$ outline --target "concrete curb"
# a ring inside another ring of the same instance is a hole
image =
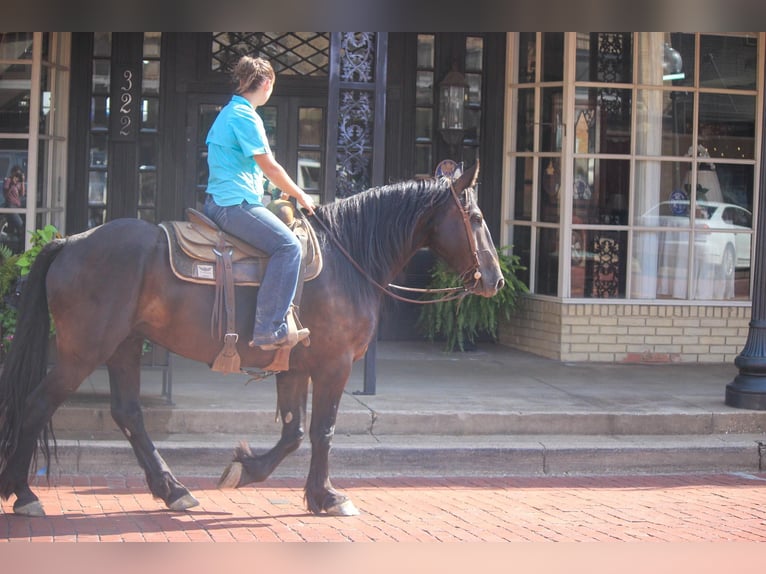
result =
[[[526,412],[522,413],[431,411],[426,412],[398,411],[377,412],[340,409],[336,429],[337,434],[411,435],[558,434],[599,435],[682,435],[732,433],[766,433],[766,411],[712,412],[693,410],[686,412],[654,412],[646,413],[624,412]],[[176,409],[169,407],[153,407],[144,409],[145,426],[150,435],[160,434],[195,433],[207,435],[214,433],[239,433],[251,436],[279,432],[281,425],[276,421],[274,411],[219,409]],[[94,436],[117,431],[107,407],[64,406],[54,415],[54,428],[65,432],[90,433]]]
[[[633,436],[542,435],[445,437],[428,439],[421,436],[337,436],[330,456],[331,474],[337,477],[438,476],[504,476],[654,474],[689,472],[758,472],[766,468],[766,451],[762,434],[730,434],[729,435]],[[60,440],[58,446],[58,462],[51,467],[54,473],[71,474],[142,475],[127,440]],[[157,448],[177,476],[218,476],[231,459],[232,452],[240,437],[219,435],[200,442],[198,437],[188,436],[156,441]],[[309,465],[310,451],[307,440],[300,449],[285,459],[273,477],[305,478]],[[263,453],[277,441],[272,442],[261,441],[251,444],[254,453]]]

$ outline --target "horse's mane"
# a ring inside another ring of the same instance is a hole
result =
[[[350,254],[359,265],[378,282],[385,284],[392,270],[397,270],[405,263],[404,258],[410,256],[416,247],[415,230],[421,219],[449,198],[451,194],[449,179],[412,180],[374,188],[316,208],[316,215],[325,225],[314,225],[322,243],[323,254],[331,254],[338,262],[337,267],[342,284],[352,296],[361,297],[377,292],[377,288],[360,274],[327,236],[331,234]]]

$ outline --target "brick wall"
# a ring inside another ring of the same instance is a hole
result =
[[[730,363],[740,353],[746,341],[751,310],[750,306],[704,306],[614,303],[571,303],[524,297],[512,319],[499,325],[499,340],[501,344],[557,360],[574,362],[583,361],[648,363],[664,362],[711,363]]]

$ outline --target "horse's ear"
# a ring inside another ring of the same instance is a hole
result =
[[[478,179],[479,171],[479,162],[477,158],[476,163],[472,166],[463,172],[463,173],[459,178],[456,183],[456,187],[460,189],[465,189],[473,187],[476,183]]]

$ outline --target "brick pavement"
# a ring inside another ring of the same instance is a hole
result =
[[[347,493],[362,512],[360,516],[341,518],[309,515],[304,509],[302,482],[294,479],[271,479],[256,487],[223,491],[215,489],[215,478],[188,478],[182,479],[202,504],[186,513],[172,513],[149,495],[142,478],[126,478],[66,476],[53,479],[50,488],[41,480],[35,488],[49,516],[41,519],[0,514],[0,541],[288,541],[292,542],[359,541],[417,542],[432,541],[568,541],[664,541],[668,542],[707,541],[766,541],[766,473],[754,475],[737,474],[583,477],[529,477],[442,479],[425,478],[339,479],[335,485]],[[2,503],[3,513],[12,513],[11,500]]]

